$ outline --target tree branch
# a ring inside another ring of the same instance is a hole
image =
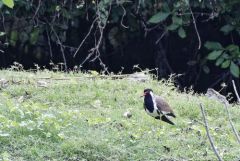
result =
[[[36,9],[36,10],[32,19],[36,19],[34,18],[36,17],[41,5],[41,0],[38,1],[38,5]]]
[[[64,63],[65,69],[66,71],[68,69],[66,59],[64,50],[63,45],[58,35],[52,25],[50,25],[51,28],[53,32],[57,39],[57,41],[60,46],[60,48],[62,55]]]
[[[91,33],[91,32],[93,28],[95,23],[96,23],[97,19],[98,18],[95,18],[91,25],[91,26],[88,33],[87,34],[78,47],[73,56],[74,57],[75,57],[82,46]]]
[[[53,58],[52,48],[51,43],[51,42],[48,29],[46,30],[48,42],[50,55],[51,59]]]
[[[121,25],[125,28],[130,28],[128,27],[123,24],[123,20],[126,15],[126,10],[123,6],[122,4],[121,6],[122,8],[124,13],[123,14],[122,18],[121,19]]]
[[[228,119],[232,128],[233,131],[236,137],[239,144],[240,144],[240,138],[236,129],[231,119],[231,116],[229,111],[228,108],[229,107],[227,103],[225,102],[224,101],[224,105],[228,115]]]
[[[237,98],[238,103],[240,103],[240,98],[236,88],[235,82],[236,81],[232,80],[233,87]]]
[[[207,136],[210,142],[212,148],[219,161],[223,161],[223,159],[222,159],[217,151],[216,147],[215,147],[212,139],[209,132],[208,123],[206,119],[204,108],[202,104],[200,102],[200,108],[202,113],[203,119],[205,125],[206,133],[207,131]]]
[[[96,16],[97,16],[95,20],[96,20],[97,26],[97,28],[94,35],[95,40],[95,44],[94,47],[89,50],[89,53],[87,57],[82,62],[80,65],[81,66],[94,55],[94,57],[95,58],[91,59],[91,62],[95,61],[97,58],[100,62],[100,65],[103,67],[104,71],[107,71],[107,69],[105,65],[102,61],[100,57],[100,53],[99,48],[101,47],[102,41],[104,37],[103,34],[104,34],[104,30],[108,22],[107,21],[109,18],[112,6],[112,1],[109,5],[109,8],[107,14],[106,19],[102,19],[101,14],[100,8],[97,3],[96,7],[97,9]],[[101,34],[98,36],[96,36],[97,33]],[[89,33],[90,35],[90,32]]]
[[[202,48],[201,47],[201,40],[197,27],[195,18],[192,11],[191,7],[189,7],[190,12],[192,16],[194,27],[198,38],[199,46],[198,44],[198,49]]]

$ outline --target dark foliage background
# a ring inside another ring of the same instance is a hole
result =
[[[61,62],[64,69],[69,70],[76,68],[109,72],[115,72],[132,73],[139,68],[132,68],[138,64],[138,67],[143,68],[157,69],[155,73],[161,78],[166,78],[172,73],[181,74],[176,80],[181,89],[192,86],[196,91],[204,91],[210,87],[216,88],[218,90],[223,89],[224,93],[232,89],[231,80],[234,79],[239,88],[239,75],[240,53],[239,49],[240,35],[240,0],[234,0],[230,1],[224,0],[197,0],[193,1],[185,0],[176,1],[170,0],[140,0],[136,1],[126,0],[94,0],[90,1],[78,0],[0,0],[0,65],[4,68],[8,67],[15,62],[21,63],[26,69],[35,68],[34,63],[48,68],[52,68],[52,63],[57,64]],[[225,83],[227,88],[221,83]]]

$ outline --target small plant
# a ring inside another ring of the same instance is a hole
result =
[[[206,58],[208,60],[210,60],[215,61],[215,65],[218,66],[223,69],[229,69],[231,74],[235,77],[239,78],[239,74],[240,74],[239,70],[240,56],[239,46],[237,45],[231,44],[225,47],[224,47],[218,42],[211,42],[207,41],[204,46],[209,50],[211,50],[211,51]]]
[[[23,71],[23,65],[17,62],[14,62],[12,66],[11,64],[10,70],[17,71]]]

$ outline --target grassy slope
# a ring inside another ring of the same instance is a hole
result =
[[[205,105],[210,128],[210,132],[219,151],[224,160],[236,160],[240,158],[239,147],[228,123],[224,108],[222,105],[203,96],[195,96],[191,94],[179,93],[170,83],[164,82],[151,81],[144,83],[139,83],[123,79],[119,80],[103,79],[99,78],[93,79],[87,78],[87,74],[69,74],[46,72],[31,73],[21,72],[0,71],[0,78],[4,78],[8,80],[21,81],[17,83],[10,82],[9,86],[0,90],[0,159],[11,160],[121,160],[208,160],[217,160],[210,147],[202,121],[199,105],[200,100]],[[163,96],[174,109],[177,116],[175,120],[177,126],[172,126],[154,119],[147,115],[142,108],[143,100],[139,97],[146,86],[152,88],[154,92]],[[235,106],[230,109],[236,128],[240,129],[240,107]],[[38,87],[36,82],[42,77],[62,78],[66,77],[70,80],[47,80],[48,84],[48,88]],[[123,113],[128,110],[132,112],[132,117],[128,119],[123,117]],[[25,91],[31,95],[26,96]]]

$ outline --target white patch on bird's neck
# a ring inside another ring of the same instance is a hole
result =
[[[151,95],[154,107],[154,109],[158,110],[156,109],[158,109],[157,106],[156,102],[155,97],[152,91],[150,91],[150,95]]]

